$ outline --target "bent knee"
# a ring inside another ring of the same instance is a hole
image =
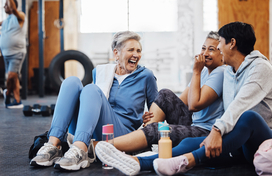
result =
[[[158,129],[158,122],[154,122],[149,124],[148,124],[143,128],[142,129],[145,133],[147,132],[151,133],[150,132],[154,133],[153,132],[157,133]]]
[[[81,97],[83,94],[83,96],[87,94],[90,95],[88,94],[92,94],[96,93],[101,95],[104,93],[102,91],[97,85],[93,84],[87,84],[87,85],[83,87],[81,94]]]
[[[161,89],[158,94],[161,96],[167,97],[168,95],[173,94],[174,94],[171,90],[167,89]]]
[[[15,72],[9,72],[8,74],[8,78],[6,79],[16,79],[18,76],[19,75]]]
[[[82,84],[81,80],[77,77],[75,76],[71,76],[67,78],[62,82],[62,86],[70,86],[68,87],[73,86],[71,87],[75,86],[79,86],[83,87]]]
[[[154,103],[156,103],[160,108],[164,102],[165,104],[165,101],[167,101],[172,98],[174,94],[171,90],[167,89],[161,89],[158,94],[158,95],[155,100]]]
[[[250,110],[249,110],[245,112],[244,112],[240,117],[236,125],[237,126],[239,126],[239,128],[243,127],[254,126],[255,124],[259,124],[259,122],[263,121],[263,119],[261,115],[254,111]]]
[[[88,85],[84,86],[83,90],[88,90],[95,91],[99,91],[100,89],[97,85],[93,84],[86,84]]]
[[[247,110],[249,111],[245,111],[241,116],[239,120],[244,121],[251,121],[255,119],[259,119],[262,118],[259,113],[256,112],[251,110]]]

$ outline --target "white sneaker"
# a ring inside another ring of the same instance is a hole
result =
[[[90,163],[88,157],[88,152],[85,152],[81,149],[74,145],[71,145],[70,149],[64,154],[64,158],[63,156],[59,161],[55,163],[54,168],[58,169],[71,170],[78,170],[81,168],[86,168],[90,166]]]
[[[173,175],[179,173],[184,173],[188,171],[190,169],[186,169],[186,167],[189,163],[187,157],[186,157],[182,155],[180,156],[167,159],[164,159],[158,158],[153,161],[153,166],[155,171],[159,176],[168,175]]]
[[[95,141],[95,139],[91,139],[88,149],[88,152],[89,162],[92,163],[95,161],[96,161],[96,156],[94,148],[93,141]],[[73,142],[74,135],[73,135],[70,133],[68,133],[67,136],[67,142],[70,148],[72,146]]]
[[[12,103],[8,104],[6,104],[6,108],[11,109],[20,109],[24,107],[24,106],[20,100],[19,104],[14,98],[14,101]]]
[[[111,144],[107,142],[101,141],[96,145],[95,150],[97,156],[102,162],[119,170],[126,175],[134,175],[138,174],[140,170],[140,166],[139,163],[130,156],[118,150]]]
[[[51,144],[53,143],[44,143],[44,146],[41,147],[37,153],[37,156],[32,159],[30,163],[31,166],[50,166],[54,164],[57,161],[63,156],[62,153],[61,149],[59,149],[56,147]]]

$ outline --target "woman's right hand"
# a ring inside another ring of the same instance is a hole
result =
[[[152,112],[145,112],[142,117],[144,125],[143,123],[144,128],[146,126],[146,122],[147,124],[151,119],[151,118],[155,117],[154,116]]]
[[[205,56],[201,54],[200,54],[195,56],[195,60],[193,68],[194,73],[195,72],[199,72],[200,74],[205,65]]]

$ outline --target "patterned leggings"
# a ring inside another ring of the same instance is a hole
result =
[[[206,136],[208,135],[210,131],[199,127],[193,126],[191,126],[192,122],[192,112],[189,111],[187,106],[170,90],[166,89],[161,89],[163,90],[160,90],[158,95],[155,100],[154,103],[156,103],[165,114],[165,118],[170,125],[171,130],[170,137],[171,138],[173,147],[177,146],[182,140],[188,137],[197,137]],[[151,147],[153,143],[154,144],[158,144],[158,123],[156,122],[151,124],[150,124],[143,128],[142,129],[146,137],[147,143],[148,141],[148,146]]]

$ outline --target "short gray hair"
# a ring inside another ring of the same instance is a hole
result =
[[[206,38],[215,39],[213,40],[218,40],[219,42],[219,36],[218,32],[212,31],[210,31]]]
[[[112,51],[115,49],[120,50],[123,46],[124,42],[126,42],[128,40],[133,39],[139,42],[141,47],[142,49],[141,43],[138,41],[140,41],[141,37],[136,33],[131,31],[121,31],[123,32],[119,32],[114,35],[113,40],[111,45],[112,49]]]

